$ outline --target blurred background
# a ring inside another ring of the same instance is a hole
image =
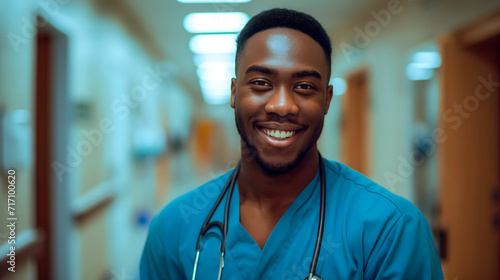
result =
[[[239,159],[240,139],[235,127],[233,110],[229,106],[229,79],[234,76],[235,36],[250,17],[265,9],[276,7],[287,7],[310,13],[322,23],[333,40],[332,82],[335,94],[318,146],[324,157],[346,163],[395,193],[412,201],[427,217],[435,238],[446,279],[500,279],[500,128],[499,92],[500,82],[500,2],[484,0],[402,0],[275,0],[212,1],[208,0],[25,0],[1,0],[0,5],[0,120],[0,279],[52,279],[113,280],[138,279],[138,264],[151,218],[170,200],[233,168]],[[15,273],[8,271],[11,234],[8,224],[15,219]],[[8,195],[15,193],[15,214],[8,213]],[[8,176],[15,171],[15,188]]]

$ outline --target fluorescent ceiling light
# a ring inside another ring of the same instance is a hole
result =
[[[184,27],[188,32],[193,33],[209,33],[232,32],[239,32],[249,20],[249,16],[247,14],[240,12],[222,12],[218,13],[192,13],[187,15],[184,19]]]
[[[432,78],[435,71],[431,68],[427,67],[427,65],[420,63],[409,63],[406,68],[406,73],[407,77],[411,80],[428,80]]]
[[[207,62],[203,62],[198,65],[199,68],[210,69],[230,69],[234,70],[235,66],[235,62],[233,61],[205,61]]]
[[[223,4],[240,3],[246,3],[252,1],[250,0],[177,0],[178,2],[183,3],[189,4],[198,3],[219,3]]]
[[[224,104],[229,102],[230,101],[231,93],[230,89],[226,89],[228,90],[202,90],[203,97],[206,103],[211,104]]]
[[[333,87],[333,91],[334,95],[340,95],[344,94],[347,88],[347,86],[345,80],[341,78],[333,78],[331,82],[331,83]]]
[[[230,81],[233,76],[234,78],[235,74],[234,62],[229,62],[213,61],[211,62],[204,62],[199,65],[197,70],[197,74],[200,80],[217,81]]]
[[[226,90],[230,89],[231,85],[231,79],[229,79],[225,80],[216,81],[210,80],[200,80],[200,86],[202,90]]]
[[[202,80],[222,81],[230,79],[234,76],[234,69],[226,68],[213,69],[203,68],[198,68],[197,70],[197,74],[201,81]]]
[[[235,60],[235,54],[233,53],[221,53],[217,54],[195,54],[193,58],[193,61],[195,65],[199,67],[203,64],[207,62],[224,62],[224,63],[228,62],[233,64],[234,66]]]
[[[192,37],[189,43],[189,46],[192,52],[196,54],[221,53],[236,53],[236,34],[218,34],[216,35],[197,35]]]
[[[421,68],[438,68],[441,64],[441,60],[440,56],[438,52],[415,52],[412,57],[412,61],[413,63],[417,63],[419,64]]]

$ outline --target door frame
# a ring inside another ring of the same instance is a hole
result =
[[[54,164],[65,163],[66,151],[69,142],[70,122],[71,117],[68,87],[68,38],[66,34],[52,24],[49,19],[37,14],[40,22],[45,22],[43,26],[38,27],[35,38],[35,78],[34,106],[35,118],[35,178],[36,226],[44,236],[44,243],[37,260],[37,279],[71,279],[72,264],[71,259],[70,233],[72,224],[70,213],[70,173],[59,179],[54,169]]]

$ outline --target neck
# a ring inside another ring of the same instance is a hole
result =
[[[278,175],[271,175],[265,172],[254,160],[247,158],[242,158],[241,169],[238,178],[238,185],[240,196],[240,203],[248,202],[259,205],[264,209],[281,212],[280,210],[287,209],[304,188],[310,183],[317,173],[319,166],[319,156],[316,144],[293,169],[286,173]],[[241,155],[250,155],[245,150]]]

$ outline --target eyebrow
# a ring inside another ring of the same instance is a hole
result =
[[[321,76],[320,73],[314,70],[303,70],[293,73],[292,76],[294,78],[301,78],[310,77],[314,77],[320,80],[321,80]]]
[[[248,67],[245,73],[246,74],[253,72],[257,72],[268,75],[276,75],[277,73],[277,71],[267,67],[265,66],[253,65],[249,67]]]
[[[268,75],[276,75],[277,71],[268,67],[259,65],[253,65],[249,67],[248,67],[244,74],[247,74],[253,72],[257,72]],[[292,75],[293,78],[297,78],[314,77],[321,80],[321,74],[318,72],[314,70],[303,70],[295,72]]]

